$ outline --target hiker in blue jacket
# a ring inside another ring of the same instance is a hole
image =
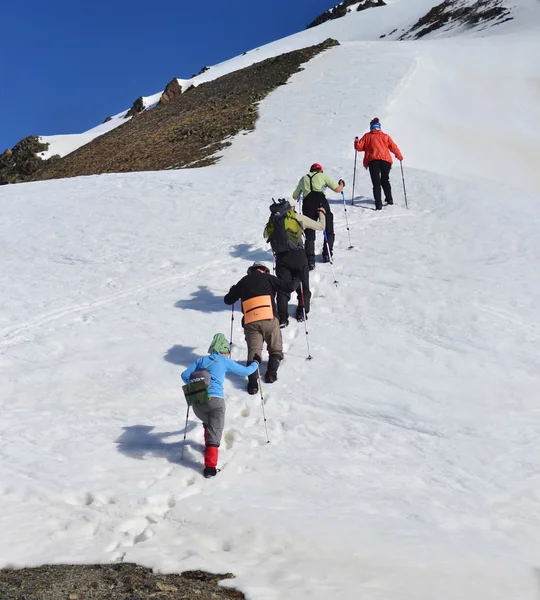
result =
[[[193,410],[197,417],[203,422],[205,445],[205,467],[203,473],[205,477],[211,477],[217,475],[218,449],[220,444],[224,426],[225,406],[223,387],[225,376],[228,372],[247,377],[258,370],[259,362],[253,361],[249,366],[243,366],[230,359],[230,347],[223,333],[218,333],[214,337],[208,351],[209,355],[198,359],[180,375],[186,385],[190,380],[190,376],[196,371],[203,369],[210,373],[210,382],[208,386],[209,401],[203,404],[193,405]]]

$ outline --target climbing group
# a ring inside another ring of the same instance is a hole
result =
[[[264,381],[270,384],[276,382],[283,355],[282,329],[289,325],[289,303],[292,292],[297,294],[296,321],[305,323],[311,310],[310,271],[316,267],[315,255],[316,231],[323,231],[322,261],[332,263],[335,237],[334,217],[325,194],[326,188],[342,194],[346,182],[341,178],[337,183],[325,173],[320,163],[314,163],[307,174],[302,177],[292,195],[292,202],[282,198],[270,205],[270,216],[263,233],[264,238],[270,243],[275,262],[273,275],[264,263],[256,262],[247,269],[247,274],[230,288],[224,299],[224,303],[233,307],[233,317],[235,303],[240,302],[243,317],[242,324],[247,345],[247,367],[243,366],[230,359],[232,336],[229,342],[223,334],[216,334],[205,357],[200,358],[182,373],[188,409],[186,417],[186,429],[190,406],[201,420],[205,431],[205,478],[217,474],[218,451],[224,426],[225,410],[223,383],[227,372],[248,377],[247,391],[251,396],[260,392],[262,398],[260,368],[265,343],[269,356]],[[403,156],[389,135],[383,133],[379,119],[375,117],[370,124],[370,131],[354,141],[355,152],[365,152],[364,166],[370,173],[376,210],[382,210],[382,187],[387,205],[394,204],[389,177],[392,161],[391,152],[402,162]]]

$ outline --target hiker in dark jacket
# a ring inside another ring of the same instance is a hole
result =
[[[278,292],[290,293],[299,286],[299,280],[295,279],[291,282],[287,283],[270,274],[268,268],[262,263],[256,262],[247,269],[247,275],[236,284],[231,287],[224,299],[225,304],[230,305],[241,299],[243,316],[242,323],[248,350],[247,360],[249,364],[255,359],[260,365],[264,341],[267,345],[269,358],[265,379],[266,383],[272,383],[277,380],[277,371],[283,356],[283,349],[282,340],[275,301],[275,297]],[[255,395],[258,391],[258,374],[254,373],[248,379],[247,392]]]
[[[314,235],[316,230],[324,231],[326,224],[324,208],[318,207],[318,222],[304,215],[296,213],[285,199],[281,199],[270,207],[271,217],[265,228],[263,235],[271,245],[276,259],[276,275],[287,284],[298,278],[302,284],[297,288],[298,303],[296,313],[296,318],[299,322],[303,322],[310,310],[310,300],[311,296],[309,280],[309,270],[308,258],[304,249],[303,234],[311,231]],[[289,325],[288,308],[291,293],[280,291],[277,297],[278,312],[281,329]]]

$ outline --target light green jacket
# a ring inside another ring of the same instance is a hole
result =
[[[293,198],[297,200],[302,192],[304,199],[312,190],[315,192],[324,192],[325,188],[327,187],[333,190],[338,187],[338,184],[330,177],[327,174],[319,172],[314,174],[308,174],[301,178],[293,194]],[[311,185],[310,182],[310,177],[311,179]]]

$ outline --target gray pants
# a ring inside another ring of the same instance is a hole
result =
[[[203,423],[205,427],[205,445],[219,447],[224,427],[225,411],[225,402],[223,398],[215,397],[211,397],[207,404],[199,404],[192,407],[195,414]]]
[[[279,326],[279,322],[277,318],[269,320],[255,321],[244,326],[245,339],[247,343],[248,353],[247,362],[251,363],[256,354],[262,359],[263,344],[266,342],[269,355],[276,355],[281,361],[283,358],[283,350],[281,330]]]

